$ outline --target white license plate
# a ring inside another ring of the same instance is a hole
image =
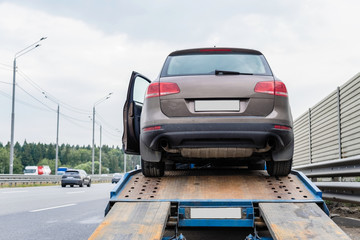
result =
[[[190,215],[191,219],[241,219],[242,215],[241,208],[191,208],[190,211]]]
[[[240,101],[238,100],[196,100],[195,103],[195,111],[198,112],[213,112],[230,111],[239,112],[240,110]]]

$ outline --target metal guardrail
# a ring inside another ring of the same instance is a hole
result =
[[[294,167],[295,170],[301,171],[308,177],[313,179],[315,185],[323,191],[323,199],[343,202],[360,203],[360,182],[348,182],[334,181],[337,178],[341,181],[341,177],[356,177],[360,176],[360,155],[356,156],[342,159],[304,165]],[[316,182],[317,178],[331,178],[333,181],[330,182]]]
[[[356,176],[360,176],[360,155],[358,156],[350,157],[337,160],[326,161],[317,163],[310,164],[297,166],[293,167],[293,169],[301,171],[307,176],[312,178],[315,177],[333,177]]]
[[[60,184],[61,180],[61,175],[32,175],[12,174],[14,175],[6,174],[0,174],[0,187],[9,186],[23,185],[44,184]],[[107,176],[101,175],[90,175],[93,183],[98,182],[111,182],[112,176],[106,175]]]

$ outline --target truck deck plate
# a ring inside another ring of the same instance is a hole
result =
[[[182,200],[191,199],[216,199],[220,200],[227,199],[234,199],[283,200],[315,200],[316,196],[310,192],[298,176],[291,174],[285,177],[271,177],[267,175],[266,171],[254,171],[250,172],[242,169],[219,169],[215,170],[211,169],[193,169],[195,170],[177,171],[167,171],[164,177],[158,178],[148,178],[139,173],[132,176],[124,187],[113,200],[173,200],[178,199]]]
[[[274,240],[302,239],[325,240],[323,239],[332,240],[351,240],[315,203],[260,203],[259,206],[261,214],[266,224],[267,225]]]
[[[130,240],[134,239],[155,240],[161,240],[170,211],[170,202],[122,202],[114,204],[114,205],[112,210],[94,232],[89,239],[91,240],[100,239],[107,239]]]

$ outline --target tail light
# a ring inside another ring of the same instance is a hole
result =
[[[280,130],[291,130],[291,127],[286,126],[282,125],[275,125],[274,128]]]
[[[260,93],[264,93],[278,96],[282,96],[287,97],[288,95],[286,87],[284,83],[280,81],[265,81],[263,82],[258,82],[255,87],[254,91]]]
[[[153,127],[149,127],[143,128],[143,131],[147,132],[145,131],[150,131],[161,130],[162,129],[161,126],[151,126]]]
[[[147,98],[164,96],[166,95],[175,94],[180,92],[180,90],[177,84],[175,83],[171,83],[163,82],[159,83],[158,82],[150,84],[147,90],[146,95],[145,97]]]

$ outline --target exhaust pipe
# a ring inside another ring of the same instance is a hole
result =
[[[166,140],[162,140],[160,141],[160,145],[166,152],[173,153],[178,153],[181,151],[178,149],[170,149],[169,146],[168,142]]]

